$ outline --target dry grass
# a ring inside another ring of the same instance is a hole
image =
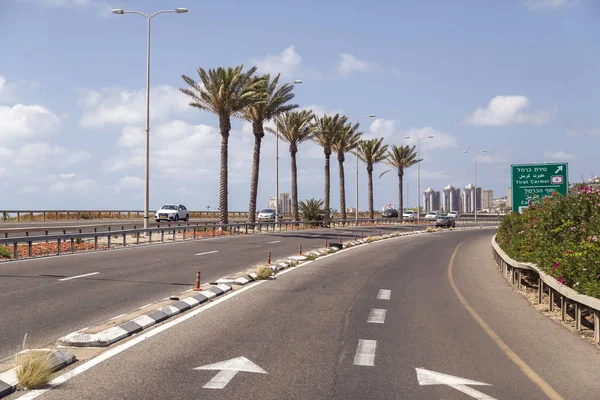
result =
[[[308,254],[307,256],[306,254],[307,260],[308,261],[312,261],[316,259],[317,257],[316,255],[312,254]]]
[[[434,228],[430,227],[429,226],[426,230],[426,232],[434,232]]]
[[[271,270],[270,266],[265,265],[261,265],[257,267],[256,266],[255,272],[257,276],[256,280],[265,280],[270,278],[272,274],[272,270]]]
[[[20,387],[28,389],[36,389],[47,385],[52,376],[52,370],[49,362],[50,352],[40,351],[31,351],[24,353],[17,354],[17,363],[18,367],[17,372],[17,377]]]

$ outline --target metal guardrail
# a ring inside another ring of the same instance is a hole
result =
[[[557,282],[555,278],[545,273],[538,268],[536,264],[519,262],[509,257],[499,246],[496,241],[496,235],[492,238],[493,256],[499,268],[508,280],[519,289],[522,285],[522,270],[531,271],[538,275],[538,304],[543,304],[545,291],[548,293],[549,310],[553,311],[555,304],[556,296],[558,296],[561,312],[561,320],[565,322],[569,304],[574,308],[574,313],[575,327],[577,331],[582,331],[582,309],[587,308],[593,316],[593,324],[594,342],[600,344],[600,299],[578,293],[572,289]]]
[[[178,235],[181,234],[181,241],[220,236],[233,236],[237,234],[249,234],[266,232],[303,230],[318,227],[350,227],[376,223],[382,225],[396,224],[398,220],[382,219],[365,220],[354,221],[354,220],[305,221],[263,222],[253,224],[244,222],[221,225],[217,223],[209,224],[187,224],[183,226],[142,229],[129,229],[113,231],[82,233],[66,233],[54,235],[26,236],[6,238],[0,238],[0,247],[12,249],[11,254],[12,260],[28,258],[36,258],[63,254],[65,250],[69,253],[82,252],[76,250],[76,244],[93,244],[93,247],[83,251],[111,249],[113,247],[124,247],[142,244],[140,239],[147,239],[147,244],[165,242],[165,236],[171,235],[171,239],[167,238],[168,243],[178,241]],[[42,243],[52,243],[56,242],[56,251],[36,256],[33,251],[33,246]],[[19,246],[26,246],[26,256],[19,257]],[[160,234],[154,239],[153,234]],[[11,259],[3,259],[7,262]],[[66,244],[67,249],[63,250]]]

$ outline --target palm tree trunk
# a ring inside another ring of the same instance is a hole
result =
[[[226,118],[220,118],[221,144],[220,169],[220,178],[219,201],[219,224],[228,224],[228,142],[229,132],[231,125],[228,117]]]
[[[398,172],[399,182],[398,194],[399,192],[399,205],[398,216],[398,220],[401,221],[403,220],[403,170],[399,168]]]
[[[325,150],[325,159],[324,172],[325,176],[324,197],[324,205],[325,215],[326,219],[329,219],[330,199],[330,154]]]
[[[347,217],[346,212],[345,189],[344,164],[344,161],[338,157],[339,165],[340,192],[340,208],[341,218],[345,221]]]
[[[374,219],[374,215],[373,196],[373,187],[372,172],[373,174],[372,166],[371,166],[367,168],[368,174],[368,199],[369,215],[369,219]]]
[[[261,142],[264,135],[262,124],[253,124],[254,142],[254,148],[250,188],[249,211],[249,223],[255,223],[256,219],[257,189],[258,189],[260,158]]]
[[[300,221],[298,209],[298,205],[297,182],[297,174],[296,155],[296,151],[290,151],[291,161],[291,182],[292,188],[291,186],[292,196],[292,212],[294,221]]]

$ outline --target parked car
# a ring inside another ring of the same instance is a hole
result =
[[[408,219],[416,219],[417,217],[417,213],[414,211],[405,211],[403,214],[403,218]]]
[[[181,204],[164,204],[160,209],[155,212],[155,218],[156,222],[160,222],[161,220],[170,221],[177,221],[182,220],[187,222],[189,219],[189,212],[185,206]]]
[[[427,219],[435,219],[439,216],[439,212],[437,211],[431,211],[427,213],[424,218]]]
[[[454,219],[454,218],[446,216],[438,216],[436,219],[436,227],[441,227],[450,228],[450,227],[454,228],[456,223]]]
[[[276,219],[276,210],[274,209],[264,209],[259,212],[258,217],[258,221],[275,221]],[[279,216],[279,220],[283,219],[282,218],[282,214],[280,210],[278,214]]]
[[[388,208],[382,211],[382,218],[397,218],[398,216],[398,212],[396,209],[392,208]]]
[[[448,217],[456,219],[456,218],[460,218],[460,214],[456,211],[450,211],[447,215]]]

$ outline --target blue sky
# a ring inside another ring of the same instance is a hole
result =
[[[105,208],[143,209],[143,152],[146,22],[140,15],[110,15],[112,7],[148,12],[186,6],[188,14],[163,14],[152,20],[151,129],[151,209],[167,202],[180,202],[195,210],[218,205],[219,136],[215,116],[190,108],[178,88],[183,87],[182,74],[194,76],[196,67],[256,65],[261,72],[282,73],[284,80],[303,79],[295,90],[295,102],[320,114],[338,112],[353,116],[375,113],[377,118],[360,120],[366,137],[384,137],[389,144],[407,144],[404,135],[435,135],[434,140],[422,139],[421,188],[441,189],[448,184],[463,187],[473,181],[473,158],[461,151],[488,149],[487,155],[478,158],[478,185],[494,190],[494,197],[504,196],[510,183],[510,163],[567,161],[572,182],[600,174],[596,156],[599,141],[600,67],[600,3],[591,0],[371,1],[348,0],[292,1],[174,1],[16,0],[0,2],[0,141],[0,209]],[[248,125],[234,119],[230,143],[230,210],[247,210],[253,137]],[[323,197],[323,151],[309,142],[299,148],[299,198]],[[259,208],[274,194],[274,137],[268,134],[263,142],[259,194]],[[398,199],[395,173],[375,180],[375,207]],[[346,163],[347,206],[355,206],[355,161],[349,154]],[[280,192],[289,191],[289,152],[280,142]],[[409,207],[417,204],[416,166],[406,173]],[[337,163],[332,164],[332,204],[339,204]],[[361,209],[366,205],[366,170],[360,165]],[[387,167],[376,166],[376,177]]]

